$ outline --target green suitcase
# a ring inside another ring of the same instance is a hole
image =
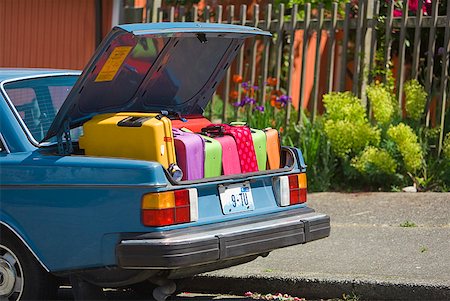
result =
[[[255,150],[258,166],[258,170],[261,171],[266,170],[267,161],[266,140],[266,136],[263,130],[255,129],[252,128],[251,131]]]
[[[220,143],[216,140],[205,135],[201,135],[205,142],[205,150],[204,173],[205,178],[217,177],[221,175],[222,171],[222,148]]]

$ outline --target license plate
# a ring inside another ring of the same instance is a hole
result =
[[[219,187],[219,195],[223,212],[225,214],[230,214],[248,211],[254,210],[255,208],[251,191],[250,183],[239,183],[241,184],[221,185]]]

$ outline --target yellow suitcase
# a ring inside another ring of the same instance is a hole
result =
[[[163,115],[154,113],[125,113],[106,114],[102,114],[95,116],[90,120],[83,124],[83,134],[79,139],[79,147],[84,150],[86,155],[128,158],[160,162],[167,169],[172,163],[176,163],[171,120]]]

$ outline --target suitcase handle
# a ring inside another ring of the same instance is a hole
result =
[[[206,135],[223,136],[225,132],[224,127],[220,125],[215,125],[213,126],[209,126],[201,129],[201,132]]]
[[[143,123],[152,118],[150,117],[137,117],[129,116],[118,122],[117,125],[121,127],[142,127]]]
[[[248,126],[248,123],[246,122],[242,122],[234,121],[236,122],[231,122],[230,125],[235,126]]]
[[[162,115],[167,117],[171,119],[171,120],[176,119],[178,119],[182,121],[183,122],[187,122],[188,120],[186,118],[182,117],[180,113],[179,112],[175,112],[171,111],[163,110],[160,115],[162,114]]]
[[[164,117],[168,117],[169,116],[169,112],[164,110],[161,110],[159,114],[154,117],[159,120],[160,120]]]

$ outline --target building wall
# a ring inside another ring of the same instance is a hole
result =
[[[82,69],[89,59],[95,49],[95,0],[0,0],[0,67],[28,67],[51,68]],[[111,21],[111,0],[103,0],[102,4],[103,12],[103,18],[102,31],[104,35],[110,27]]]

